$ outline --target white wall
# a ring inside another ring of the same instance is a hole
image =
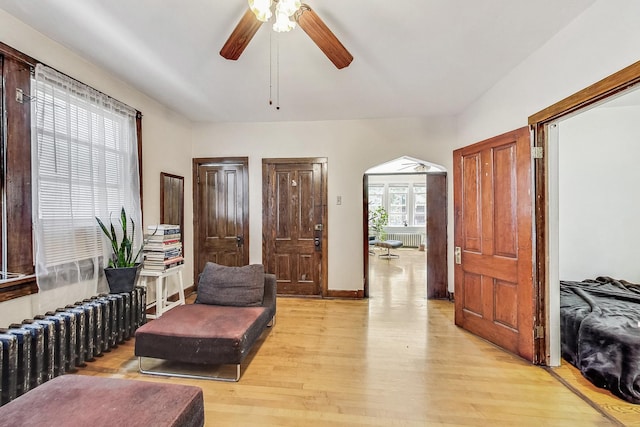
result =
[[[362,217],[362,182],[365,171],[371,167],[404,155],[425,160],[442,165],[451,171],[452,161],[452,149],[455,139],[453,121],[445,118],[428,119],[391,119],[315,122],[207,124],[195,125],[193,135],[193,157],[249,156],[250,204],[250,263],[262,263],[261,241],[262,225],[262,158],[311,157],[328,157],[328,286],[330,290],[363,290]],[[342,196],[342,205],[336,205],[336,196]]]
[[[640,26],[638,22],[640,15],[640,3],[636,0],[599,0],[543,46],[514,69],[479,99],[459,117],[459,139],[457,144],[461,147],[527,125],[528,117],[545,108],[633,63],[640,60],[640,50],[637,42],[640,38]]]
[[[185,192],[186,196],[185,213],[185,244],[188,249],[192,247],[192,233],[191,182],[191,158],[190,154],[191,136],[191,122],[163,106],[65,48],[32,29],[0,9],[0,41],[137,109],[143,113],[143,216],[144,225],[159,222],[160,198],[159,192],[160,172],[162,171],[185,176]],[[0,327],[18,321],[36,314],[51,301],[55,299],[43,294],[38,294],[0,303]],[[189,257],[185,266],[186,285],[190,285],[193,274],[193,264]],[[82,290],[78,290],[71,304],[84,296]]]
[[[637,160],[640,156],[640,130],[637,125],[640,114],[640,107],[625,107],[607,108],[599,107],[559,123],[559,242],[560,248],[559,271],[561,280],[578,280],[591,279],[602,275],[638,283],[640,279],[637,244],[640,239],[640,227],[637,222],[640,203],[635,186],[640,180],[640,170],[637,166]]]

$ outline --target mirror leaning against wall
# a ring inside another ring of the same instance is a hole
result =
[[[184,237],[184,177],[163,172],[160,173],[160,222],[163,224],[176,224],[180,226],[181,241]]]

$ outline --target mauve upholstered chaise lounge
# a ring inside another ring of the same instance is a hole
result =
[[[81,426],[104,427],[108,426],[145,427],[200,427],[204,425],[204,404],[202,391],[199,387],[183,385],[133,380],[67,374],[55,378],[31,390],[0,408],[0,427],[29,426]]]
[[[135,354],[139,359],[140,372],[149,374],[235,381],[240,380],[241,364],[255,343],[276,316],[276,279],[274,275],[266,274],[262,265],[253,265],[241,267],[225,267],[209,262],[200,276],[196,303],[179,306],[168,311],[159,318],[144,325],[136,331]],[[236,365],[235,377],[207,375],[170,371],[165,368],[144,368],[144,358],[162,359],[169,361],[205,365]]]

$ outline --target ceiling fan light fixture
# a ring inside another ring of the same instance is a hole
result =
[[[296,27],[296,23],[294,19],[291,19],[301,6],[300,0],[248,0],[249,7],[259,21],[266,22],[275,14],[272,11],[273,4],[275,3],[275,11],[276,19],[272,29],[277,32],[288,32]]]
[[[276,7],[276,13],[284,13],[289,17],[293,16],[296,12],[301,6],[301,2],[298,0],[278,0]]]
[[[295,21],[291,20],[289,16],[282,12],[276,11],[276,18],[275,22],[272,27],[274,31],[279,32],[286,32],[290,31],[296,27]]]
[[[222,57],[229,60],[237,60],[264,22],[268,21],[273,14],[271,8],[275,9],[276,19],[272,30],[279,31],[289,31],[298,26],[306,33],[317,46],[338,69],[348,67],[354,58],[318,15],[307,5],[298,0],[248,0],[249,7],[235,27],[220,51]]]
[[[271,18],[272,14],[271,10],[272,0],[248,0],[248,3],[251,10],[255,15],[257,19],[263,22],[267,21]]]

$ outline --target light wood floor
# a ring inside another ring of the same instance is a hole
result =
[[[199,385],[204,391],[207,426],[438,426],[598,426],[619,425],[585,402],[542,368],[533,366],[456,327],[453,323],[453,304],[447,301],[428,301],[424,299],[425,279],[424,262],[412,262],[425,256],[424,252],[403,250],[399,259],[385,260],[371,255],[370,300],[331,300],[278,298],[277,324],[264,337],[243,368],[242,379],[236,383],[151,377],[138,374],[132,339],[79,371],[83,374]]]

